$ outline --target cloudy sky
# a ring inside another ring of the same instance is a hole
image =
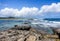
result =
[[[60,0],[0,0],[0,17],[20,17],[33,18],[60,18]]]

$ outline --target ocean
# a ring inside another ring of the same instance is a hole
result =
[[[1,19],[0,22],[0,30],[6,30],[11,28],[15,26],[13,25],[21,25],[23,22],[23,20],[12,20],[14,19],[10,20]]]
[[[54,21],[60,22],[60,18],[46,18],[43,20]]]
[[[26,19],[27,20],[19,20],[21,19],[16,20],[10,19],[12,20],[1,19],[0,22],[0,31],[7,30],[13,27],[15,26],[13,25],[19,25],[19,26],[23,24],[25,23],[23,22],[29,22],[30,25],[35,28],[39,30],[44,30],[49,33],[53,33],[51,29],[49,27],[51,26],[56,26],[57,23],[55,23],[52,25],[53,21],[58,22],[60,21],[56,19],[57,20],[53,19],[46,19],[40,20],[42,19],[37,20],[39,19],[30,20]],[[45,21],[46,20],[48,21]],[[49,22],[50,21],[52,22]]]

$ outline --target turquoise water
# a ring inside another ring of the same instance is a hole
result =
[[[14,27],[14,25],[19,25],[23,24],[23,20],[0,20],[0,30],[3,30],[8,29]]]
[[[25,23],[23,22],[29,22],[27,21],[31,22],[31,23],[30,23],[32,27],[38,29],[39,30],[43,30],[49,33],[53,33],[51,29],[49,27],[47,28],[43,27],[42,28],[40,24],[31,24],[32,22],[33,20],[29,21],[31,20],[0,20],[0,30],[3,31],[1,30],[6,30],[11,28],[15,26],[13,25],[19,25],[19,26],[23,24]]]

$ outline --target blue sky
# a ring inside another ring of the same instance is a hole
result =
[[[45,18],[46,17],[46,18],[60,18],[60,10],[59,10],[60,8],[57,8],[57,7],[60,7],[60,0],[0,0],[0,18],[1,16],[9,16],[10,15],[11,16],[15,15],[15,17],[19,17],[18,15],[20,15],[21,18],[23,16],[23,17],[29,17],[29,14],[31,17],[37,17],[40,18],[41,17],[41,18]],[[17,11],[18,14],[12,14],[15,13],[14,10]],[[47,7],[48,7],[48,10],[50,10],[50,11],[46,11]],[[53,10],[53,7],[57,8],[57,9]],[[22,12],[27,13],[22,15]],[[32,13],[32,10],[34,12],[35,11],[35,13]],[[5,13],[5,12],[10,12],[10,13]],[[47,4],[48,6],[46,6]],[[51,8],[51,10],[49,8]],[[24,10],[26,10],[26,12]],[[52,10],[53,12],[51,12]],[[41,15],[40,13],[42,13]],[[46,8],[46,9],[43,8]],[[11,9],[13,9],[11,10]],[[12,11],[13,10],[13,12]],[[39,12],[41,12],[39,13]],[[53,5],[54,5],[54,6]],[[51,6],[52,6],[52,7]],[[56,6],[56,7],[55,7]],[[42,9],[41,8],[42,8]],[[17,9],[17,10],[16,9]],[[45,11],[46,11],[46,12]],[[56,11],[57,11],[57,12]],[[31,12],[31,13],[30,13]],[[5,14],[4,13],[5,13]],[[32,13],[32,14],[31,13]],[[37,14],[36,13],[37,13]],[[17,16],[16,15],[17,15]],[[25,15],[25,16],[24,16]]]
[[[3,4],[1,5],[0,6],[0,8],[6,8],[4,7],[14,8],[18,8],[19,9],[23,7],[38,7],[39,8],[43,5],[50,5],[52,3],[56,3],[60,2],[60,0],[0,0],[0,4]]]

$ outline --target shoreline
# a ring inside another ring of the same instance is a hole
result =
[[[8,30],[7,30],[0,32],[0,41],[46,41],[44,40],[49,41],[54,41],[59,40],[60,41],[58,35],[53,34],[53,35],[45,33],[45,31],[39,31],[34,28],[31,28],[33,27],[26,25],[28,26],[25,25],[21,26],[15,25],[14,27]]]

